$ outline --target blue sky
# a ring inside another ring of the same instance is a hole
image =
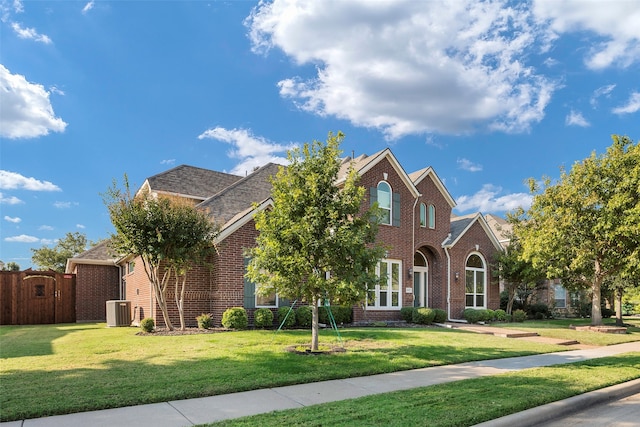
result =
[[[389,146],[408,173],[432,165],[458,203],[455,214],[477,212],[501,214],[519,205],[529,207],[526,178],[558,177],[559,169],[611,145],[611,134],[627,135],[637,142],[640,131],[640,1],[449,1],[279,1],[38,1],[0,0],[0,260],[31,267],[31,248],[51,246],[68,232],[80,231],[93,241],[109,236],[112,228],[100,194],[126,173],[136,188],[148,177],[183,163],[242,175],[258,165],[284,158],[288,147],[315,139],[324,140],[330,130],[345,132],[344,154],[370,154]]]

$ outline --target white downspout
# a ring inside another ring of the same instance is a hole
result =
[[[451,305],[450,301],[451,291],[451,261],[449,252],[447,247],[444,245],[444,249],[447,259],[447,295],[446,299],[447,303],[447,319],[451,321]],[[449,239],[451,235],[449,232]]]

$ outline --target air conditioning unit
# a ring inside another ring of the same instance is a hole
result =
[[[112,300],[106,302],[106,308],[107,326],[110,327],[126,326],[130,326],[131,322],[131,302],[123,300]]]

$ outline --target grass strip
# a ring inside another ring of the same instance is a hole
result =
[[[635,379],[640,377],[640,353],[629,353],[622,355],[591,360],[583,362],[531,369],[488,377],[465,380],[410,390],[394,392],[337,402],[224,421],[206,425],[218,427],[272,426],[368,426],[377,425],[392,426],[427,425],[434,427],[469,426],[587,392]]]

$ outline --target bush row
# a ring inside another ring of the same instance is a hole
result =
[[[447,315],[445,310],[420,307],[403,307],[400,311],[402,317],[407,323],[423,324],[442,323],[446,321]]]
[[[285,328],[291,328],[295,327],[306,328],[310,328],[312,323],[312,309],[308,306],[301,306],[297,309],[293,310],[289,307],[285,306],[278,308],[274,317],[273,311],[267,308],[260,308],[255,310],[254,315],[254,326],[258,328],[270,328],[274,326],[274,319],[277,321],[276,325]],[[352,323],[353,316],[351,307],[341,306],[335,306],[327,307],[321,306],[318,311],[319,315],[319,322],[325,324],[330,324],[329,308],[337,324],[345,324]],[[223,314],[222,324],[225,328],[234,329],[246,329],[248,326],[248,317],[245,309],[241,307],[235,307],[227,309]]]
[[[500,309],[495,310],[489,309],[476,309],[470,308],[463,311],[463,318],[470,323],[501,321],[510,321],[523,322],[527,317],[526,312],[520,309],[514,311],[512,315],[507,314],[504,310]]]

